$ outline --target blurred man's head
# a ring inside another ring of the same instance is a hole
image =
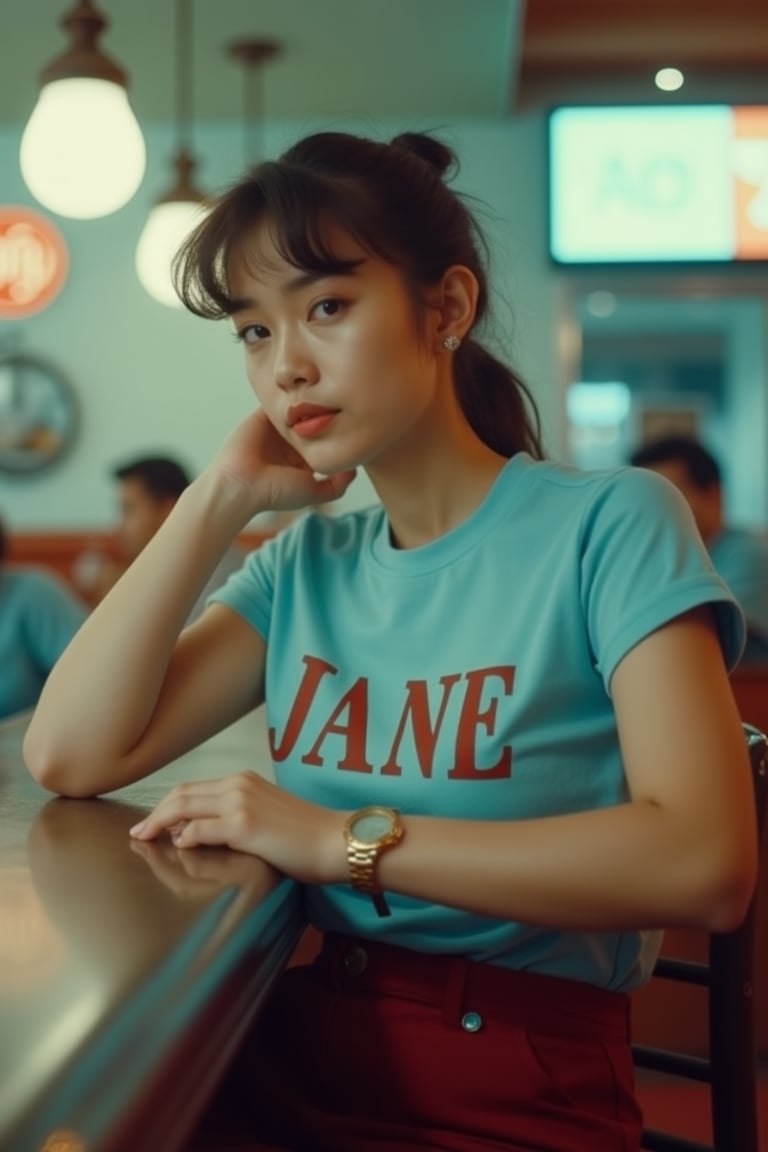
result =
[[[714,457],[696,439],[678,435],[663,438],[643,445],[632,454],[630,462],[634,465],[649,468],[663,475],[678,487],[689,503],[702,538],[707,543],[722,530],[723,515],[720,467]]]
[[[189,476],[181,465],[172,459],[165,457],[141,457],[114,468],[113,473],[119,484],[120,521],[119,533],[122,546],[128,559],[132,560],[139,554],[159,528],[190,481]]]

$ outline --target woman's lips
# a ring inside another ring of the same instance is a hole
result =
[[[298,435],[304,438],[312,438],[321,434],[338,414],[338,410],[310,404],[301,404],[289,408],[287,415],[287,424]]]
[[[336,412],[328,412],[323,415],[305,418],[299,421],[294,425],[293,429],[296,434],[304,438],[312,438],[320,435],[336,416]]]

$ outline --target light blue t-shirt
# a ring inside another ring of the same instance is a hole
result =
[[[402,551],[392,547],[385,511],[378,507],[331,518],[310,514],[252,554],[242,571],[214,596],[246,618],[267,640],[266,702],[276,779],[281,786],[322,805],[351,810],[371,803],[392,806],[408,814],[511,821],[618,805],[628,799],[610,694],[611,675],[624,655],[647,634],[694,605],[714,603],[727,662],[736,661],[743,643],[743,619],[697,536],[688,506],[673,486],[647,469],[586,473],[519,454],[508,462],[481,506],[459,527],[426,546]],[[502,921],[388,892],[392,916],[379,919],[369,898],[345,884],[313,888],[307,896],[311,918],[321,929],[357,933],[425,951],[460,952],[478,960],[579,979],[624,990],[645,979],[658,948],[658,934],[632,932],[578,933]]]
[[[87,609],[68,590],[60,579],[41,568],[4,566],[0,567],[0,718],[4,718],[34,706],[50,670],[86,617]]]

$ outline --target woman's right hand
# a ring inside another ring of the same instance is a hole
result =
[[[291,511],[337,499],[345,493],[357,473],[354,469],[323,477],[316,476],[302,457],[280,434],[269,420],[263,409],[258,409],[242,421],[227,438],[206,471],[223,473],[248,490],[252,498],[254,514],[263,511]]]

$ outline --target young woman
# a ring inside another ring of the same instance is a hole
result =
[[[25,742],[29,768],[45,787],[71,796],[92,795],[136,781],[266,700],[276,785],[253,773],[175,788],[132,833],[143,840],[171,831],[179,847],[219,844],[256,855],[308,886],[308,908],[326,943],[314,966],[291,970],[241,1067],[238,1116],[253,1146],[360,1152],[405,1149],[627,1152],[638,1147],[640,1119],[633,1095],[627,993],[648,977],[664,925],[729,929],[744,915],[756,877],[755,821],[746,751],[726,672],[743,644],[743,619],[709,562],[683,500],[668,482],[641,468],[587,474],[543,460],[523,384],[479,342],[489,296],[479,233],[464,203],[443,180],[454,157],[429,136],[404,135],[387,144],[343,134],[318,134],[302,141],[228,191],[186,246],[177,271],[186,306],[205,317],[232,317],[258,404],[180,500],[164,525],[76,637],[49,680]],[[360,467],[368,471],[381,506],[336,517],[310,513],[254,553],[194,626],[180,634],[189,609],[234,535],[259,511],[307,508],[342,496]]]

